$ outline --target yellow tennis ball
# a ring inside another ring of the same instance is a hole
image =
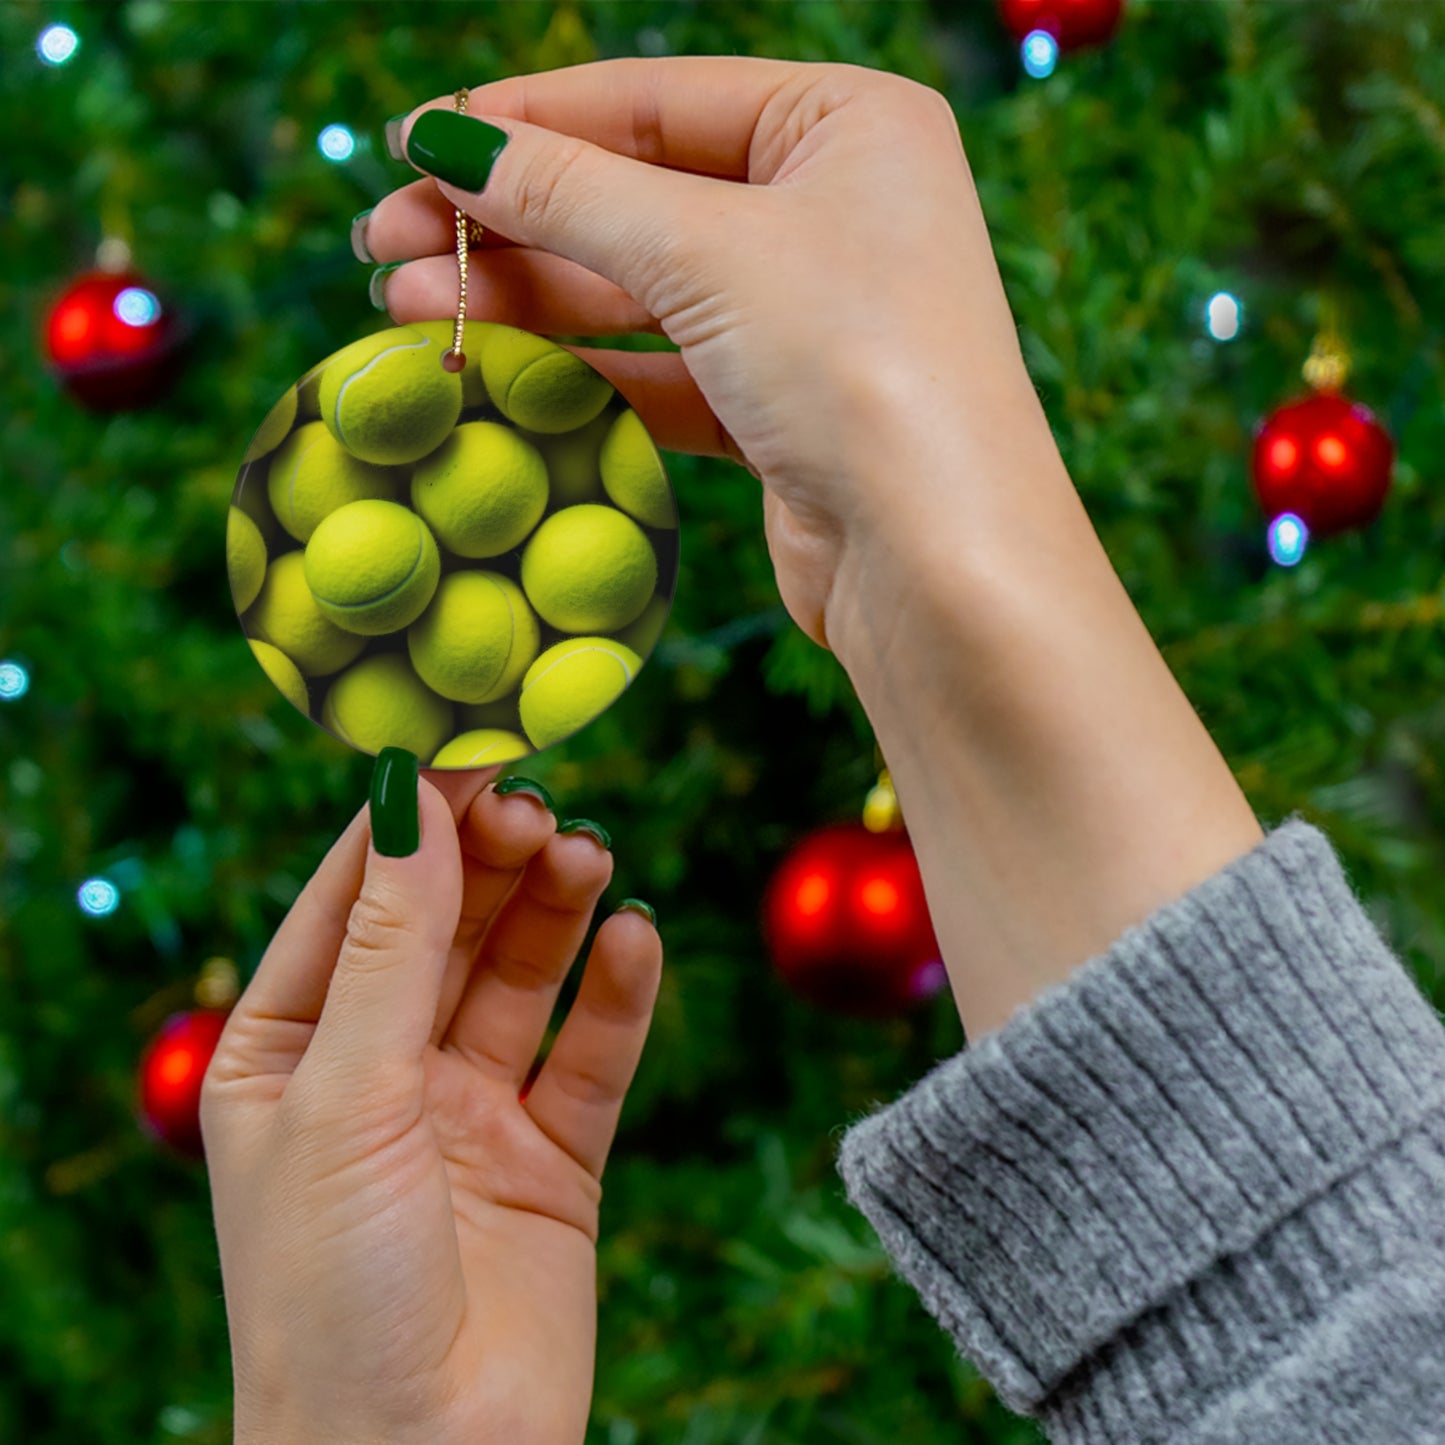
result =
[[[560,642],[542,652],[524,676],[519,704],[522,727],[535,748],[542,749],[569,736],[604,711],[627,688],[641,667],[641,659],[629,648],[607,637],[580,637]]]
[[[475,559],[497,556],[521,544],[542,517],[548,502],[547,467],[540,453],[508,426],[482,420],[457,427],[440,447],[414,467],[411,485],[411,502],[447,549],[462,557]]]
[[[454,730],[453,708],[420,682],[404,655],[387,653],[365,657],[343,672],[330,687],[322,708],[321,721],[333,734],[364,752],[375,754],[389,746],[407,749],[422,759],[430,759]]]
[[[599,465],[603,487],[614,504],[645,525],[657,528],[672,528],[678,524],[675,501],[658,452],[636,412],[629,409],[620,414],[612,425],[600,448]]]
[[[508,419],[529,430],[551,434],[571,431],[593,420],[613,396],[613,386],[582,359],[549,340],[518,328],[498,325],[489,336],[481,357],[481,370],[486,389],[494,404]]]
[[[228,509],[226,543],[228,575],[237,612],[245,612],[255,600],[261,589],[265,577],[267,557],[265,542],[254,519],[233,505]]]
[[[615,633],[614,637],[644,659],[651,652],[661,634],[669,614],[668,600],[656,593],[649,601],[637,619],[627,627]]]
[[[365,646],[365,639],[339,627],[321,612],[305,580],[303,552],[297,549],[274,559],[268,567],[262,589],[246,618],[247,633],[278,648],[306,675],[312,677],[329,675],[353,661]]]
[[[271,681],[293,706],[304,714],[309,714],[309,701],[307,685],[303,676],[293,661],[272,644],[254,639],[248,639],[253,654]]]
[[[655,554],[645,533],[632,519],[610,506],[584,504],[559,510],[544,520],[526,544],[521,563],[521,582],[531,604],[545,621],[564,631],[587,633],[614,632],[637,619],[655,589],[658,573]]]
[[[394,501],[359,500],[338,508],[319,523],[305,549],[305,579],[322,613],[342,628],[365,637],[398,631],[415,621],[431,602],[440,578],[440,555],[433,535],[418,515]]]
[[[368,336],[340,350],[327,364],[318,389],[321,418],[337,441],[362,460],[385,465],[412,463],[438,447],[459,419],[462,402],[462,384],[459,375],[446,371],[441,362],[444,348],[410,327],[398,327]]]
[[[539,448],[546,462],[550,484],[550,504],[556,507],[570,506],[592,501],[606,502],[599,467],[599,448],[612,423],[612,416],[605,411],[590,423],[574,431],[552,436],[537,433],[528,438]]]
[[[307,542],[321,520],[342,505],[362,499],[396,500],[399,481],[396,471],[358,459],[337,442],[325,425],[318,421],[300,426],[272,457],[268,478],[268,494],[274,514],[285,530],[299,542]]]
[[[470,570],[454,572],[442,579],[428,608],[408,630],[408,651],[417,674],[432,689],[449,700],[470,703],[486,703],[513,691],[538,652],[541,629],[519,585],[500,573]]]
[[[498,323],[468,320],[464,324],[462,350],[467,362],[459,374],[462,382],[463,411],[487,405],[489,400],[481,370],[481,361],[489,336],[493,331],[503,329]],[[407,322],[410,329],[420,332],[438,344],[444,352],[451,349],[455,333],[455,322],[447,320]]]
[[[432,760],[430,766],[440,768],[478,768],[528,756],[534,751],[527,740],[514,732],[498,729],[480,729],[462,733],[442,747]]]
[[[253,461],[274,450],[286,437],[297,418],[298,402],[297,387],[291,386],[269,411],[254,435],[243,457],[243,461]]]

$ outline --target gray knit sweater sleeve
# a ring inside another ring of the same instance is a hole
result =
[[[843,1138],[838,1163],[851,1200],[877,1230],[898,1271],[1011,1408],[1041,1416],[1053,1442],[1307,1445],[1445,1442],[1445,1029],[1360,906],[1326,835],[1293,817],[1249,853],[1125,934],[993,1034],[939,1065],[900,1099],[854,1125]]]

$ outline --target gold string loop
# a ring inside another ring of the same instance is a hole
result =
[[[450,372],[456,373],[464,369],[466,361],[463,345],[467,306],[468,272],[468,253],[470,245],[480,244],[484,231],[481,224],[458,208],[455,212],[456,244],[459,280],[459,299],[452,346],[441,358],[443,367]],[[460,88],[454,94],[454,109],[460,114],[466,114],[469,97],[468,88]]]

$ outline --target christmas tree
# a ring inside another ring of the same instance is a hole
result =
[[[292,899],[366,793],[371,764],[289,708],[250,656],[225,583],[225,517],[242,451],[274,400],[316,361],[383,324],[347,242],[351,216],[415,175],[385,155],[382,122],[461,85],[614,55],[741,53],[880,66],[937,87],[953,102],[1033,374],[1080,494],[1135,603],[1266,824],[1298,810],[1329,833],[1380,926],[1438,1005],[1445,1000],[1445,648],[1442,644],[1445,397],[1445,11],[1364,0],[1291,6],[1132,0],[1112,40],[1075,51],[1013,38],[992,3],[608,3],[549,5],[18,3],[0,9],[3,465],[0,469],[0,1335],[0,1439],[64,1445],[232,1439],[226,1323],[204,1166],[168,1151],[137,1123],[137,1060],[166,1017],[189,1006],[205,959],[234,958],[243,985]],[[868,723],[839,664],[797,630],[780,604],[763,536],[760,486],[731,463],[668,455],[683,537],[675,603],[658,649],[623,699],[579,734],[516,767],[612,832],[617,869],[604,906],[634,894],[655,903],[668,960],[653,1031],[606,1176],[600,1260],[601,1329],[592,1433],[597,1445],[861,1445],[1036,1441],[952,1348],[845,1199],[832,1160],[839,1129],[964,1045],[949,994],[882,1022],[831,1014],[789,992],[768,962],[759,913],[769,878],[798,839],[859,812],[879,767]],[[1300,368],[1327,330],[1349,351],[1349,394],[1370,407],[1396,446],[1391,492],[1370,526],[1272,549],[1249,473],[1256,424],[1305,389]],[[176,374],[125,411],[92,411],[48,364],[47,315],[100,252],[176,323]]]

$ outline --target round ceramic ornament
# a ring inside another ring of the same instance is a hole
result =
[[[640,419],[604,376],[570,351],[527,330],[465,319],[467,249],[479,230],[458,212],[458,317],[389,328],[350,343],[311,369],[268,412],[243,455],[227,521],[227,569],[237,614],[257,661],[288,701],[341,740],[373,756],[387,746],[408,749],[428,768],[477,768],[516,759],[565,740],[610,706],[634,680],[664,627],[675,588],[680,544],[675,499],[658,452]]]

